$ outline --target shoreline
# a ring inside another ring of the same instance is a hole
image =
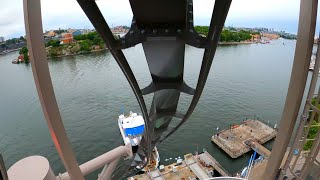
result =
[[[96,52],[100,52],[103,51],[108,50],[107,47],[106,49],[102,49],[92,50],[90,52],[84,53],[77,53],[65,55],[56,56],[52,57],[48,57],[48,59],[52,59],[64,57],[71,56],[79,55],[84,54],[88,54]],[[218,45],[234,45],[249,44],[255,44],[258,42],[219,42]]]
[[[234,45],[249,44],[255,44],[259,42],[253,42],[249,41],[251,42],[218,42],[218,45]]]
[[[5,51],[1,52],[0,51],[0,55],[5,55],[12,52],[18,51],[23,48],[16,48],[18,49],[14,49],[8,50],[4,52]]]
[[[108,50],[107,47],[106,49],[102,49],[92,50],[90,52],[82,53],[83,52],[78,53],[63,55],[51,57],[48,56],[47,59],[49,60],[50,59],[63,58],[61,57],[74,56],[84,54],[90,54],[91,53],[104,51]]]
[[[48,56],[47,58],[48,60],[51,59],[61,58],[63,57],[74,56],[84,54],[89,54],[91,53],[105,51],[109,49],[106,48],[104,49],[100,49],[92,50],[89,52],[87,52],[83,53],[83,52],[71,54],[57,56],[51,57]],[[218,42],[219,47],[220,46],[227,45],[241,45],[256,44],[260,44],[259,42],[247,41],[243,42]],[[3,54],[0,53],[0,55],[4,55],[15,51],[17,51],[20,49],[15,49],[9,52],[7,52]]]

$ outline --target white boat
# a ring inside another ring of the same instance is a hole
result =
[[[133,147],[133,151],[136,150],[141,141],[145,126],[144,120],[141,114],[134,113],[130,111],[129,115],[127,117],[123,114],[120,115],[118,119],[118,123],[122,138],[123,138],[124,144],[129,144]],[[156,147],[152,150],[152,151],[150,159],[147,166],[142,170],[147,171],[152,170],[158,167],[160,160],[159,154]]]

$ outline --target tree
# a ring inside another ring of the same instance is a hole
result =
[[[247,31],[243,30],[241,30],[238,32],[237,33],[235,28],[230,28],[230,30],[226,29],[223,29],[220,36],[220,41],[225,42],[238,42],[247,40],[251,39],[251,33]],[[199,34],[207,36],[208,35],[209,27],[207,26],[195,26],[195,29]]]
[[[19,39],[21,42],[25,42],[27,40],[22,36],[21,35]]]
[[[6,48],[8,46],[4,43],[0,45],[1,48]]]
[[[86,52],[90,52],[91,50],[90,46],[91,48],[91,44],[90,41],[86,40],[83,41],[81,41],[80,44],[80,51]]]
[[[67,32],[67,30],[62,30],[64,29],[59,28],[59,30],[55,30],[53,31],[57,34],[61,34],[65,32]]]
[[[29,63],[29,58],[28,51],[27,47],[23,47],[19,52],[19,54],[23,55],[24,59],[24,61],[26,64]]]
[[[49,40],[46,44],[46,46],[49,46],[56,47],[60,46],[60,41],[58,40]]]

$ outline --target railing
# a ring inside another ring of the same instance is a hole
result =
[[[131,147],[130,145],[126,146],[121,146],[114,149],[110,151],[83,164],[79,166],[81,172],[83,176],[85,176],[104,166],[105,166],[101,173],[99,175],[99,179],[97,180],[109,180],[112,173],[116,167],[120,159],[120,157],[131,156],[132,156]],[[62,174],[59,174],[58,178],[60,178],[60,180],[69,180],[71,179],[68,173],[69,172],[66,172]]]
[[[292,176],[297,179],[305,179],[308,173],[308,169],[310,168],[316,159],[314,158],[318,155],[320,146],[320,132],[319,128],[315,138],[307,138],[312,126],[312,122],[317,119],[319,122],[320,112],[318,107],[320,102],[320,86],[317,94],[314,93],[318,80],[320,65],[320,47],[318,42],[317,46],[317,50],[315,63],[313,72],[312,73],[312,78],[310,84],[309,91],[304,106],[303,114],[301,116],[297,131],[294,140],[294,142],[291,148],[289,148],[289,152],[288,157],[282,171],[281,177],[288,177]],[[313,141],[312,147],[311,147],[310,151],[304,151],[304,146],[307,141]],[[315,98],[315,104],[312,103],[313,98]],[[300,157],[305,156],[305,159]],[[302,155],[302,153],[303,152],[306,154]],[[300,162],[298,162],[300,158]]]
[[[8,180],[7,170],[6,170],[3,158],[2,157],[1,152],[0,154],[0,180]]]

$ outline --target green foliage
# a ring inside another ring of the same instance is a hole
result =
[[[48,52],[48,55],[51,57],[55,57],[63,55],[62,51],[63,53],[63,46],[58,46],[60,47],[51,47]]]
[[[19,52],[19,54],[23,54],[28,53],[28,51],[27,47],[22,47]]]
[[[208,35],[209,27],[207,26],[195,26],[194,28],[199,34],[207,36]]]
[[[80,42],[79,41],[80,47],[80,51],[86,52],[90,52],[91,50],[91,48],[90,48],[92,44],[91,43],[89,40],[84,40]]]
[[[26,42],[26,39],[22,36],[20,36],[19,40],[22,42]]]
[[[53,31],[57,34],[61,34],[65,32],[67,32],[67,30],[59,29],[60,30],[55,30]]]
[[[55,47],[61,46],[60,45],[60,41],[58,40],[50,40],[46,43],[46,47],[50,46]]]
[[[89,32],[91,33],[80,35],[74,36],[74,39],[78,41],[85,40],[88,42],[89,40],[90,42],[90,44],[93,45],[101,45],[99,44],[103,43],[103,41],[97,32]]]
[[[247,40],[251,39],[251,35],[249,34],[253,34],[251,32],[243,30],[238,31],[240,32],[234,31],[236,29],[232,28],[234,29],[226,30],[227,29],[222,30],[220,38],[220,41],[225,42],[238,42]],[[207,36],[208,35],[209,27],[207,26],[195,26],[195,29],[199,34]]]
[[[19,52],[19,54],[22,54],[24,58],[24,61],[26,64],[29,63],[29,58],[28,51],[27,47],[23,47]]]
[[[89,32],[91,33],[81,35],[77,35],[72,38],[77,41],[76,42],[68,44],[59,45],[57,44],[59,43],[54,40],[50,40],[46,45],[47,46],[52,46],[48,51],[48,56],[53,58],[54,57],[61,56],[65,54],[72,54],[87,53],[91,52],[91,47],[94,45],[99,45],[101,49],[105,49],[105,45],[103,41],[97,32]]]
[[[313,139],[315,138],[317,133],[319,129],[319,126],[315,126],[317,127],[311,127],[307,136],[307,139]],[[307,141],[304,145],[304,150],[308,150],[312,147],[313,141]],[[317,125],[320,123],[315,120],[319,119],[317,113],[312,120],[311,118],[312,124],[313,125]],[[314,106],[316,102],[316,98],[318,97],[314,97],[311,102]],[[312,117],[312,112],[310,112],[309,115],[309,117]],[[318,108],[320,108],[320,104],[318,104]]]
[[[312,139],[316,138],[317,133],[319,129],[319,127],[311,127],[308,134],[307,139]],[[313,141],[308,141],[304,144],[304,148],[302,149],[307,150],[311,149],[312,145],[313,145]],[[318,123],[314,120],[312,123],[312,125],[317,125]]]
[[[284,34],[280,34],[280,38],[281,37],[285,39],[295,39],[298,37],[295,35],[286,33]]]
[[[20,42],[20,39],[18,38],[12,38],[14,39],[9,39],[5,41],[5,44],[8,45],[16,44]]]

